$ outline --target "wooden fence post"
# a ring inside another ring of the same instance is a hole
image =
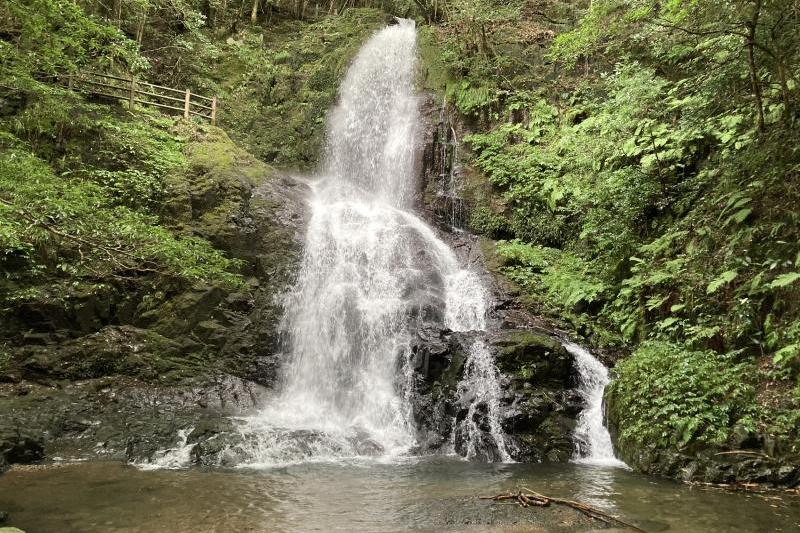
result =
[[[190,102],[191,94],[189,89],[187,89],[185,94],[184,111],[184,117],[187,121],[190,117]]]
[[[214,126],[216,125],[216,120],[217,102],[217,98],[215,95],[212,99],[211,106],[211,112],[210,117],[211,121],[211,125]]]
[[[135,95],[135,77],[131,74],[129,97],[129,109],[133,110]]]

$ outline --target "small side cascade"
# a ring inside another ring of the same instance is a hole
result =
[[[462,230],[466,225],[464,202],[460,195],[463,184],[460,171],[459,158],[459,143],[446,99],[444,100],[440,109],[439,118],[433,141],[434,157],[433,155],[432,169],[437,185],[436,196],[436,210],[439,217],[444,218],[453,230]]]
[[[454,419],[453,436],[454,449],[468,459],[480,459],[492,462],[513,462],[506,444],[502,428],[502,417],[500,373],[496,365],[495,359],[485,341],[479,335],[469,347],[462,377],[457,388],[458,402],[466,411],[466,416],[459,421]],[[444,324],[453,331],[474,332],[485,332],[487,328],[487,297],[485,289],[476,274],[464,269],[448,279],[448,306]]]
[[[573,458],[573,462],[596,465],[628,468],[625,464],[615,457],[610,435],[603,419],[603,397],[605,388],[609,382],[609,373],[607,368],[585,348],[572,342],[564,341],[563,345],[567,351],[573,355],[579,376],[578,392],[584,401],[586,408],[579,414],[574,435],[576,449]]]
[[[135,466],[143,470],[170,469],[179,469],[188,467],[191,463],[191,454],[195,444],[188,442],[189,436],[195,428],[190,427],[178,430],[177,435],[177,441],[175,447],[157,451],[151,459],[147,462],[135,463]]]

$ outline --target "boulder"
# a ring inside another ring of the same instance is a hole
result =
[[[6,428],[0,428],[0,470],[12,464],[28,464],[33,463],[42,459],[44,455],[44,446],[42,438],[32,433]]]

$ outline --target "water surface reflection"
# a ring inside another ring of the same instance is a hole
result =
[[[85,463],[33,470],[12,470],[0,478],[0,508],[11,514],[12,524],[31,533],[258,532],[366,531],[376,533],[453,531],[503,533],[590,531],[601,525],[588,523],[569,509],[527,509],[489,504],[475,497],[527,486],[542,493],[583,501],[621,515],[650,532],[665,531],[688,533],[800,531],[800,498],[750,495],[701,490],[670,482],[654,480],[622,469],[575,464],[557,465],[477,464],[453,458],[430,458],[391,464],[364,461],[322,464],[318,463],[271,469],[143,471],[117,463]]]

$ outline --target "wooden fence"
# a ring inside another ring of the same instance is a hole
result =
[[[217,105],[217,96],[211,98],[192,93],[188,88],[184,91],[168,87],[161,86],[138,80],[134,77],[128,78],[93,72],[84,72],[76,75],[67,75],[66,80],[69,87],[74,90],[91,94],[124,100],[128,102],[130,109],[136,103],[182,113],[184,118],[188,119],[192,116],[197,116],[209,119],[212,125],[216,125]]]

